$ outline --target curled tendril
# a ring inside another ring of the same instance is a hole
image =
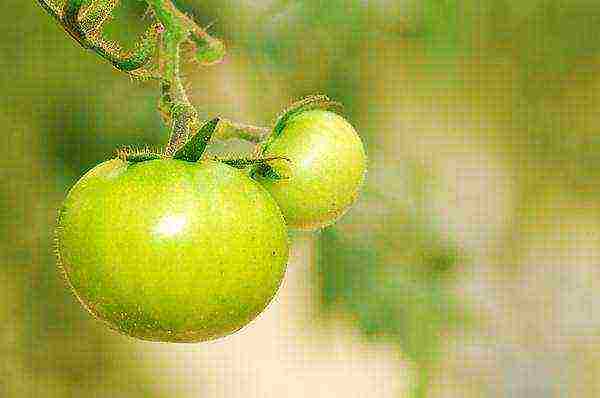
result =
[[[94,0],[93,4],[89,7],[87,7],[83,10],[79,19],[82,30],[87,34],[94,33],[101,29],[109,19],[112,13],[119,3],[119,0]]]
[[[227,119],[215,118],[203,124],[199,119],[197,112],[187,97],[185,86],[180,76],[181,46],[186,43],[191,44],[195,52],[195,58],[202,65],[212,65],[221,61],[225,54],[225,45],[221,40],[211,37],[206,28],[202,28],[195,23],[192,18],[182,12],[174,5],[172,0],[145,0],[149,8],[150,14],[155,21],[140,37],[131,51],[124,51],[119,44],[105,39],[103,35],[104,27],[121,0],[65,0],[62,6],[57,6],[53,0],[36,0],[41,7],[78,43],[85,49],[92,51],[110,63],[117,69],[137,78],[151,78],[159,81],[161,90],[158,106],[158,111],[171,133],[168,145],[160,156],[171,157],[192,161],[200,159],[205,147],[213,135],[218,139],[226,139],[236,137],[259,144],[272,133],[272,129],[233,122]],[[159,155],[147,152],[123,155],[128,161],[143,161],[154,158]],[[326,98],[315,98],[313,102],[327,102]],[[261,164],[264,169],[268,164],[262,160]],[[246,164],[238,159],[236,165]],[[151,67],[152,60],[156,58],[156,63]]]
[[[109,62],[117,69],[130,74],[151,76],[151,73],[144,68],[151,60],[156,51],[159,37],[163,30],[161,23],[152,24],[141,37],[132,51],[122,51],[118,44],[104,39],[103,30],[105,24],[118,4],[119,0],[67,0],[61,9],[47,0],[37,0],[40,5],[64,28],[67,33],[85,49],[91,50]]]

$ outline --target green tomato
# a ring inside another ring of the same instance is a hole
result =
[[[275,161],[270,165],[279,174],[290,178],[275,180],[258,176],[257,178],[276,200],[280,207],[288,226],[295,229],[312,230],[324,227],[333,223],[346,212],[356,200],[365,177],[366,169],[366,156],[362,141],[352,126],[342,117],[332,112],[320,110],[309,110],[294,116],[286,125],[279,135],[267,142],[263,148],[263,155],[270,157],[287,157],[291,162]]]
[[[259,184],[232,167],[211,160],[193,163],[169,159],[131,163],[116,159],[98,165],[82,177],[70,191],[60,211],[57,233],[57,244],[60,265],[69,284],[82,305],[93,315],[121,333],[145,340],[175,342],[200,342],[226,336],[245,326],[262,312],[276,294],[285,272],[289,252],[287,229],[277,204]]]

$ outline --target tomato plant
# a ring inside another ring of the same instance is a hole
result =
[[[362,143],[355,130],[340,116],[327,110],[333,103],[325,96],[312,96],[293,104],[279,119],[273,129],[245,124],[217,117],[203,123],[187,96],[181,73],[182,55],[193,53],[198,65],[207,66],[219,63],[225,55],[225,44],[210,35],[170,0],[146,0],[153,22],[130,51],[104,37],[104,29],[119,1],[66,0],[59,6],[51,0],[37,0],[41,7],[83,48],[94,52],[117,69],[135,78],[159,82],[158,112],[170,132],[168,143],[161,152],[122,150],[117,158],[98,165],[82,177],[69,192],[60,211],[57,232],[57,249],[60,267],[67,282],[83,306],[93,315],[115,330],[140,339],[175,342],[207,341],[233,333],[254,319],[274,297],[285,273],[288,251],[287,223],[294,228],[312,229],[331,224],[344,213],[356,199],[365,174],[366,160]],[[228,139],[235,137],[254,143],[261,153],[256,157],[225,159],[208,159],[204,153],[212,138]],[[191,45],[194,52],[181,50]],[[235,170],[250,168],[250,173]],[[278,178],[289,173],[289,179]]]
[[[317,229],[329,225],[342,216],[357,199],[366,171],[366,155],[360,138],[354,129],[344,118],[333,112],[319,109],[314,109],[299,113],[288,120],[282,130],[263,146],[262,152],[263,156],[276,156],[288,158],[289,162],[281,160],[272,163],[273,171],[288,178],[274,179],[257,177],[279,204],[289,227],[300,229]]]
[[[57,241],[61,266],[66,278],[79,300],[92,314],[120,332],[143,339],[178,342],[188,342],[209,340],[232,333],[250,322],[264,309],[274,296],[284,276],[288,254],[288,236],[282,215],[275,202],[260,185],[238,170],[210,159],[195,163],[170,159],[154,160],[136,163],[115,159],[98,165],[82,177],[70,191],[60,212]]]

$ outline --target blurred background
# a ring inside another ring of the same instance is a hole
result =
[[[32,0],[5,0],[0,15],[0,144],[0,397],[236,397],[374,397],[443,398],[496,397],[600,397],[600,199],[600,1],[591,0],[191,0],[176,2],[186,11],[228,43],[226,62],[214,67],[183,66],[193,102],[204,116],[221,116],[267,126],[287,104],[306,95],[322,92],[345,104],[345,114],[361,134],[369,154],[369,175],[360,201],[336,226],[314,234],[294,234],[292,256],[286,278],[277,298],[257,321],[236,335],[207,344],[177,345],[141,342],[118,335],[91,319],[66,289],[56,270],[52,239],[57,210],[69,187],[86,171],[125,145],[162,146],[168,137],[155,110],[157,87],[151,83],[134,82],[70,40]],[[130,44],[149,22],[143,1],[123,1],[109,28],[110,37]],[[230,141],[214,148],[232,152],[243,146]]]

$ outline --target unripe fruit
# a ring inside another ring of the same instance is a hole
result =
[[[57,231],[57,243],[60,265],[69,284],[80,301],[93,315],[117,331],[139,339],[173,342],[196,342],[210,340],[230,334],[245,326],[262,312],[277,292],[285,272],[288,255],[288,234],[281,213],[274,201],[262,187],[239,171],[221,163],[212,161],[193,163],[169,159],[151,160],[135,164],[116,159],[100,164],[82,177],[70,191],[61,209]]]
[[[335,113],[318,109],[306,111],[292,117],[287,123],[279,135],[263,147],[263,156],[276,156],[288,158],[291,162],[279,161],[271,163],[272,168],[279,174],[290,178],[277,180],[258,176],[257,178],[275,199],[279,205],[289,227],[304,230],[314,230],[331,224],[344,214],[357,199],[366,174],[366,156],[362,141],[352,126],[342,117]]]

